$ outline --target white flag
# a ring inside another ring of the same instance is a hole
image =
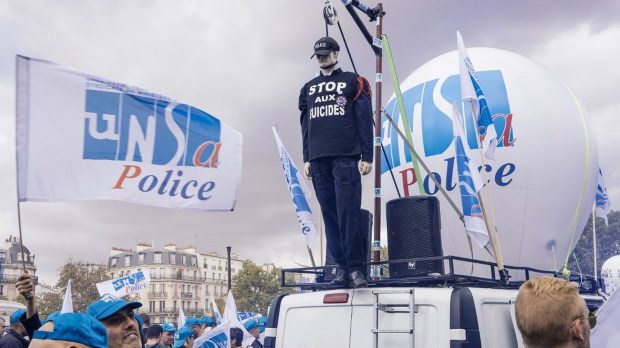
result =
[[[118,278],[95,284],[100,295],[109,294],[120,298],[129,294],[137,293],[147,288],[150,282],[150,274],[143,271],[138,271],[123,277]]]
[[[486,100],[485,96],[482,90],[472,63],[468,55],[460,33],[457,30],[457,42],[459,54],[460,83],[462,99],[466,105],[472,105],[473,117],[476,122],[477,128],[477,136],[479,137],[484,156],[490,159],[494,159],[494,153],[497,146],[497,133]]]
[[[215,301],[214,300],[213,296],[210,296],[210,300],[213,310],[214,316],[216,321],[216,325],[220,325],[222,322],[222,318],[218,307]]]
[[[231,323],[227,321],[219,325],[200,336],[194,341],[193,348],[226,348],[230,347],[230,333]]]
[[[184,326],[185,324],[186,318],[184,314],[182,307],[179,307],[178,320],[178,328],[180,328]]]
[[[478,169],[478,165],[473,157],[468,155],[468,148],[464,147],[466,137],[461,121],[461,116],[455,104],[453,107],[453,123],[455,154],[459,184],[465,227],[468,234],[480,247],[484,247],[488,245],[490,241],[479,199],[477,194],[484,185]]]
[[[223,322],[230,322],[231,327],[237,327],[241,329],[244,333],[243,340],[243,346],[245,346],[252,343],[254,338],[245,328],[239,319],[237,307],[231,290],[229,290],[227,298],[226,307],[224,313]]]
[[[234,208],[241,176],[242,135],[215,117],[190,105],[180,103],[170,98],[136,87],[75,71],[48,61],[17,56],[17,123],[18,191],[19,201],[64,201],[101,199],[126,201],[162,207],[202,211],[229,211]]]
[[[317,229],[315,220],[307,200],[311,197],[311,192],[306,182],[292,160],[281,140],[278,133],[277,126],[273,124],[272,128],[279,152],[282,165],[289,190],[292,196],[301,230],[305,240],[306,244],[310,249],[317,235]]]
[[[61,311],[61,314],[68,313],[73,313],[72,290],[71,292],[71,280],[68,280],[67,286],[65,294]]]

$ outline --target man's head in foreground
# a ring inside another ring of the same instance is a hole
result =
[[[82,313],[67,313],[59,315],[48,321],[34,333],[29,348],[58,348],[69,347],[84,348],[88,347],[101,348],[108,348],[107,333],[106,328],[96,319],[89,315]]]
[[[575,347],[588,348],[590,335],[589,311],[584,300],[580,295],[577,286],[562,279],[547,277],[541,277],[529,280],[521,286],[515,304],[515,310],[517,325],[522,336],[524,344],[529,348]],[[594,317],[591,321],[595,324]]]
[[[142,306],[140,302],[128,302],[122,299],[106,294],[99,299],[88,306],[87,313],[101,322],[105,327],[107,331],[109,348],[140,348],[142,345],[140,333],[140,325],[134,315],[133,310]]]

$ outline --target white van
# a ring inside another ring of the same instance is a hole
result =
[[[370,284],[369,288],[353,289],[324,290],[280,296],[273,301],[270,308],[265,336],[265,348],[315,348],[319,347],[340,348],[379,348],[407,347],[440,348],[515,348],[522,347],[520,335],[513,320],[514,307],[513,303],[517,295],[518,283],[503,287],[500,283],[485,283],[480,286],[431,282],[426,285],[422,282],[401,286],[385,286],[380,281]],[[592,311],[602,305],[604,299],[594,294],[583,295]]]

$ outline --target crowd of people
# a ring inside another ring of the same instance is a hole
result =
[[[194,342],[214,328],[214,322],[211,317],[205,316],[201,318],[189,317],[181,327],[176,328],[173,323],[151,324],[149,318],[145,321],[134,311],[143,305],[139,302],[132,302],[107,294],[90,304],[85,313],[65,313],[55,312],[49,315],[44,321],[40,320],[36,307],[34,292],[35,287],[28,272],[24,271],[16,283],[17,290],[26,300],[26,309],[19,309],[10,315],[10,328],[5,332],[5,323],[1,322],[0,341],[0,348],[54,348],[58,347],[131,348],[191,348],[195,346]],[[264,330],[264,320],[248,319],[243,325],[245,330],[253,337],[248,346],[252,348],[263,348],[260,335]],[[242,347],[244,333],[241,328],[231,327],[229,335],[231,347]]]

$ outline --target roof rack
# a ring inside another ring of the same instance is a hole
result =
[[[505,284],[500,281],[496,263],[455,256],[436,256],[430,257],[404,259],[376,262],[368,262],[363,264],[365,269],[376,268],[389,271],[379,278],[367,277],[369,287],[404,287],[408,286],[427,287],[466,286],[492,288],[517,289],[526,280],[544,275],[554,277],[560,277],[559,273],[555,271],[535,269],[530,267],[512,266],[505,265],[505,269],[510,270],[512,275],[518,275],[520,280],[509,282]],[[332,278],[336,266],[329,266],[317,267],[291,268],[281,270],[281,286],[286,287],[293,287],[311,291],[334,289],[329,283]],[[596,294],[600,287],[596,280],[592,276],[584,275],[571,275],[568,280],[578,284],[582,293]],[[457,264],[462,264],[471,269],[476,266],[476,274],[482,274],[480,267],[488,268],[487,276],[474,275],[459,273],[454,269]],[[440,266],[430,271],[415,269],[419,264]],[[389,273],[398,269],[402,270],[399,275],[390,277]]]

